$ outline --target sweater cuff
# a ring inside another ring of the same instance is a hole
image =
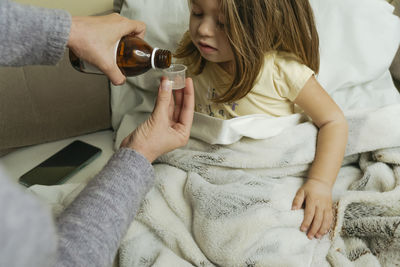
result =
[[[135,150],[128,148],[124,147],[119,149],[114,153],[113,157],[119,158],[120,159],[124,161],[126,160],[130,160],[134,159],[134,160],[139,162],[144,167],[146,167],[152,169],[152,166],[150,162],[140,153]]]
[[[153,185],[155,173],[154,175],[154,169],[152,165],[143,155],[136,151],[132,149],[128,148],[120,148],[111,158],[109,162],[112,165],[122,165],[118,167],[121,169],[125,168],[131,173],[138,173],[138,168],[140,165],[140,173],[144,174],[145,177],[153,177],[153,179],[148,180],[147,188],[151,187]],[[140,175],[141,178],[143,175]]]
[[[49,64],[55,64],[60,61],[63,55],[67,45],[69,38],[72,20],[71,15],[67,12],[63,10],[53,10],[51,22],[53,22],[48,25],[47,32],[48,33],[47,38],[48,48],[46,52],[48,55],[45,57],[52,60]]]

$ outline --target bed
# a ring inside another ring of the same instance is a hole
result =
[[[303,216],[302,211],[290,211],[290,204],[295,192],[304,181],[305,173],[314,156],[316,127],[300,114],[275,119],[262,115],[252,115],[225,121],[196,114],[190,141],[187,146],[160,157],[155,164],[156,184],[146,197],[136,219],[132,224],[121,245],[118,257],[120,266],[344,266],[395,266],[400,264],[400,257],[397,252],[400,247],[400,126],[395,123],[400,116],[400,96],[393,83],[389,68],[400,43],[400,20],[392,14],[394,8],[383,0],[338,0],[311,0],[321,41],[321,69],[318,80],[344,110],[350,126],[349,141],[344,162],[334,189],[336,219],[330,233],[320,240],[310,240],[298,229]],[[50,187],[35,186],[30,189],[52,207],[55,216],[70,203],[84,185],[101,167],[127,134],[146,118],[153,107],[159,73],[151,72],[129,80],[125,85],[111,88],[112,125],[115,132],[105,130],[82,138],[105,149],[102,158],[75,177],[66,185]],[[146,40],[154,46],[174,50],[180,37],[187,27],[188,17],[187,1],[127,0],[114,2],[114,6],[125,16],[145,21],[148,26]],[[55,146],[62,147],[70,139],[16,152],[2,158],[0,162],[14,177],[23,171],[10,168],[16,162],[28,159],[34,167],[35,156]]]

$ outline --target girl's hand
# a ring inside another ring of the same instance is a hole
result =
[[[332,187],[328,184],[318,180],[309,178],[305,184],[299,189],[293,201],[292,210],[300,209],[304,203],[305,206],[304,219],[300,228],[304,232],[308,231],[307,236],[310,239],[315,238],[320,238],[327,233],[331,225],[333,219],[332,202]]]

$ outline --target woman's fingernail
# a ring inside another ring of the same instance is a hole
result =
[[[167,91],[169,91],[170,90],[172,86],[171,87],[171,82],[168,80],[163,80],[162,85],[162,90]]]

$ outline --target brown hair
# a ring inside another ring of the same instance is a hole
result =
[[[307,65],[317,74],[319,69],[319,39],[314,20],[313,12],[308,0],[220,0],[220,9],[225,18],[224,25],[224,30],[229,40],[234,56],[234,72],[233,79],[228,89],[224,94],[213,100],[218,103],[231,102],[242,98],[250,92],[254,85],[263,66],[265,53],[275,50],[291,53],[300,63]],[[194,74],[200,74],[204,68],[205,60],[191,40],[189,32],[186,32],[174,56],[185,60]]]

